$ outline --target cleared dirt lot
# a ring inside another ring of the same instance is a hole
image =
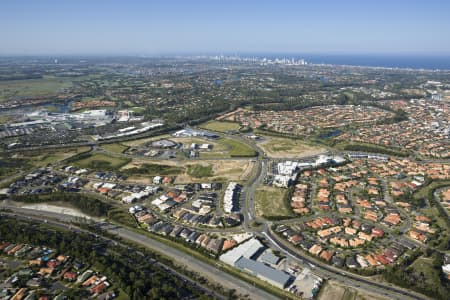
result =
[[[251,173],[253,167],[255,163],[251,161],[243,160],[202,160],[204,161],[186,163],[185,166],[191,164],[212,165],[212,172],[213,176],[205,179],[208,180],[214,180],[223,179],[227,181],[242,181],[247,180]],[[181,175],[176,178],[176,183],[198,182],[200,180],[197,178],[193,178],[186,173]]]
[[[228,181],[244,181],[248,179],[256,162],[249,160],[234,160],[228,159],[226,160],[208,160],[186,161],[158,160],[152,160],[151,163],[172,166],[183,167],[187,170],[189,165],[194,165],[199,164],[205,166],[212,165],[212,177],[204,178],[200,179],[191,177],[186,172],[183,174],[177,175],[175,183],[185,183],[216,180],[222,179]],[[137,167],[149,162],[148,160],[133,159],[133,161],[123,167],[122,169]],[[133,180],[137,180],[139,178],[133,178]],[[147,182],[147,180],[142,180],[143,182]]]
[[[390,298],[388,298],[372,294],[358,289],[354,289],[346,287],[335,281],[331,280],[327,282],[322,288],[317,299],[320,300],[386,300]]]
[[[325,153],[327,149],[323,147],[308,144],[302,141],[297,139],[293,139],[278,137],[274,137],[264,136],[265,140],[257,145],[263,149],[268,157],[277,158],[300,158],[305,157],[312,156]]]
[[[267,217],[294,217],[294,215],[286,200],[288,190],[275,187],[261,186],[256,190],[255,197],[255,205],[256,211],[258,216]]]

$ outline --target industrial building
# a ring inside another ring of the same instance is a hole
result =
[[[294,277],[284,272],[271,267],[271,266],[256,260],[267,248],[258,240],[253,238],[220,256],[220,260],[241,270],[249,273],[279,288],[284,289],[294,280]],[[267,259],[270,255],[265,254]],[[275,260],[271,258],[270,261],[274,262]]]
[[[213,139],[219,138],[219,136],[217,134],[213,133],[203,130],[199,130],[188,128],[186,128],[173,133],[174,138],[175,137],[201,137]]]
[[[333,156],[329,155],[319,155],[314,164],[317,167],[331,165],[338,165],[346,162],[346,159],[340,156],[334,155]]]

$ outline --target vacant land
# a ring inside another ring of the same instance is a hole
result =
[[[101,149],[102,148],[110,152],[118,153],[122,153],[130,147],[117,143],[112,143],[114,144],[105,144],[101,145]]]
[[[325,148],[308,144],[302,141],[297,139],[293,139],[278,137],[273,137],[265,136],[266,140],[260,143],[259,146],[265,151],[267,156],[275,158],[298,158],[317,155],[318,154],[324,153],[327,151]]]
[[[379,300],[390,299],[384,297],[365,292],[347,287],[344,286],[334,281],[329,281],[324,284],[317,298],[319,300],[375,300]]]
[[[287,196],[288,190],[274,187],[262,186],[256,190],[255,197],[255,206],[257,215],[268,218],[283,218],[294,217],[294,215],[290,208],[286,198]]]
[[[207,177],[209,181],[215,181],[219,180],[224,181],[244,181],[248,179],[255,164],[255,161],[245,160],[235,160],[231,159],[225,160],[202,160],[195,163],[185,160],[178,161],[172,160],[158,160],[134,159],[119,170],[128,173],[128,169],[137,168],[145,168],[145,165],[160,165],[172,167],[173,172],[169,174],[156,174],[157,172],[153,175],[176,175],[175,183],[190,183],[199,181],[198,177],[191,176],[188,172],[190,166],[200,165],[203,167],[211,167],[212,176]],[[130,180],[145,183],[150,182],[147,180],[143,180],[144,177],[138,177],[133,175],[139,175],[136,173],[128,178]]]
[[[205,160],[200,163],[195,164],[189,163],[182,163],[188,170],[190,165],[200,165],[206,168],[211,168],[211,176],[207,177],[208,179],[213,181],[217,180],[228,181],[243,181],[247,180],[251,172],[255,162],[250,161],[234,160]],[[198,182],[198,178],[192,176],[186,172],[187,173],[177,176],[176,183],[183,183]]]
[[[131,147],[137,147],[152,141],[154,141],[162,139],[172,139],[172,136],[167,134],[163,135],[155,136],[152,137],[140,139],[130,140],[132,141],[126,141],[122,143],[123,145]]]
[[[213,175],[212,169],[212,165],[208,165],[204,166],[200,164],[196,164],[194,165],[189,165],[187,170],[187,174],[193,177],[199,178],[212,177]]]
[[[72,82],[75,78],[66,77],[68,78],[45,77],[41,79],[16,80],[12,81],[0,81],[0,101],[7,100],[14,97],[35,97],[56,95],[57,94],[64,89],[72,86]]]
[[[33,165],[37,167],[41,167],[50,164],[69,158],[77,154],[85,152],[90,149],[87,147],[81,147],[79,148],[60,149],[50,150],[42,150],[37,153],[33,152],[28,153],[24,152],[24,157],[28,157]]]
[[[19,174],[22,172],[30,170],[33,166],[30,160],[16,157],[13,158],[9,156],[0,156],[0,179],[4,179],[6,182],[7,180],[6,185],[9,185],[10,178]],[[3,187],[3,182],[1,186]]]
[[[14,154],[11,158],[11,156],[0,157],[0,178],[12,175],[17,174],[22,171],[26,171],[34,167],[43,167],[63,160],[71,157],[80,153],[88,151],[90,149],[87,147],[80,147],[78,148],[52,149],[36,151],[24,151]]]
[[[125,211],[121,208],[116,208],[109,210],[107,214],[108,218],[112,220],[126,225],[131,227],[135,227],[136,226],[136,222],[133,216],[126,211]]]
[[[231,157],[252,157],[257,155],[256,151],[249,146],[245,144],[244,143],[233,139],[227,138],[223,139],[218,140],[226,145],[230,147],[229,153]]]
[[[239,130],[241,126],[237,123],[230,122],[214,121],[210,121],[199,126],[204,129],[221,132],[234,131]]]
[[[131,110],[137,114],[141,114],[145,112],[146,108],[144,107],[131,107],[130,110]]]
[[[11,116],[7,115],[0,115],[0,124],[6,124],[13,121],[15,119]]]
[[[140,164],[136,166],[132,167],[123,168],[122,170],[127,174],[131,176],[154,176],[158,175],[162,176],[165,175],[175,175],[186,172],[183,167],[178,167],[170,165],[159,164],[149,163],[143,163],[145,164]]]
[[[123,166],[129,163],[130,159],[115,157],[100,153],[94,153],[96,154],[91,154],[84,156],[77,160],[72,162],[76,167],[85,168],[97,170],[114,171],[119,169]]]

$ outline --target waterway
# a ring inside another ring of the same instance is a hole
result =
[[[73,100],[68,100],[70,101],[62,102],[51,102],[43,104],[36,104],[24,106],[19,108],[3,109],[0,110],[0,115],[6,115],[17,116],[33,112],[37,110],[47,109],[51,112],[63,113],[67,113],[70,112],[72,106]]]

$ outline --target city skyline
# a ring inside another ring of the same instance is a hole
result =
[[[206,1],[166,1],[162,2],[150,1],[97,1],[93,3],[86,1],[59,2],[55,1],[21,1],[2,3],[0,13],[0,26],[5,29],[0,34],[1,41],[0,55],[69,54],[112,54],[139,55],[217,53],[265,53],[374,54],[445,55],[450,54],[450,41],[444,37],[450,35],[450,23],[445,15],[450,8],[450,4],[443,1],[397,1],[393,3],[384,0],[374,3],[319,1],[313,2],[287,1],[282,4],[272,1],[211,3]]]

